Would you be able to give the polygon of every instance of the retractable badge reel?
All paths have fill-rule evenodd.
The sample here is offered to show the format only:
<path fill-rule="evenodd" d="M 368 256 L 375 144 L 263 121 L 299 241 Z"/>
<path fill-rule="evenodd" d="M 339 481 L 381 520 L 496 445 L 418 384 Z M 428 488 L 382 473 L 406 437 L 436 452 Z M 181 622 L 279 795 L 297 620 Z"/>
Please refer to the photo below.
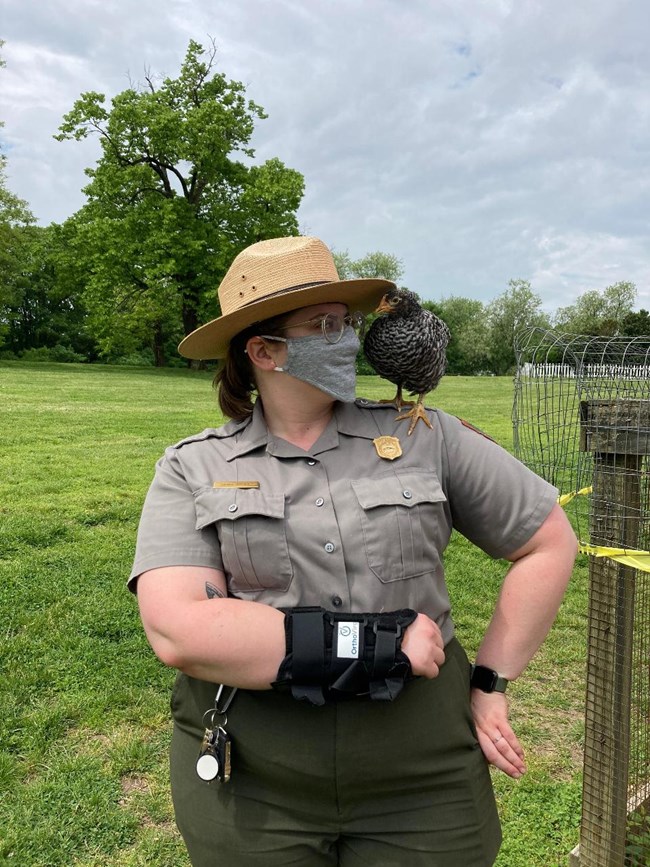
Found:
<path fill-rule="evenodd" d="M 203 716 L 203 720 L 206 727 L 200 751 L 196 763 L 196 772 L 200 779 L 209 783 L 216 779 L 225 783 L 230 780 L 231 772 L 231 738 L 226 730 L 227 718 L 226 713 L 238 689 L 232 688 L 227 698 L 221 703 L 224 687 L 222 683 L 218 689 L 215 699 L 214 707 L 209 709 Z"/>

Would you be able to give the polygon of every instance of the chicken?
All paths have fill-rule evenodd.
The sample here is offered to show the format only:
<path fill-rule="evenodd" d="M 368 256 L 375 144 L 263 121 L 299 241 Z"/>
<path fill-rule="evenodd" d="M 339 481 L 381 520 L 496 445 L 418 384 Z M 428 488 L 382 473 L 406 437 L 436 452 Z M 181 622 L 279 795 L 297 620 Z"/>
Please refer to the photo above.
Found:
<path fill-rule="evenodd" d="M 405 289 L 396 288 L 388 291 L 383 297 L 376 311 L 381 314 L 371 325 L 364 340 L 364 352 L 370 364 L 379 375 L 397 385 L 396 397 L 389 403 L 394 403 L 399 412 L 403 407 L 412 406 L 409 411 L 397 416 L 397 420 L 411 419 L 408 435 L 412 434 L 419 419 L 423 420 L 427 426 L 432 427 L 426 414 L 423 404 L 424 395 L 437 386 L 445 371 L 446 365 L 446 347 L 450 338 L 450 332 L 445 323 L 434 314 L 422 308 L 415 293 Z M 412 395 L 418 394 L 417 402 L 402 400 L 402 387 L 407 388 Z"/>

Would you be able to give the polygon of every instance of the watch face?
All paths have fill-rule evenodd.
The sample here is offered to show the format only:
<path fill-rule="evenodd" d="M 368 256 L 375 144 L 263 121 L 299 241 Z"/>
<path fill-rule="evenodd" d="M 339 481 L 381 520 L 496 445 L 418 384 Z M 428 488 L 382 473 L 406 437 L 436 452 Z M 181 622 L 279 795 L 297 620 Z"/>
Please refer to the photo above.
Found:
<path fill-rule="evenodd" d="M 497 683 L 498 675 L 494 670 L 481 666 L 476 666 L 474 669 L 471 680 L 471 685 L 480 689 L 486 692 L 493 692 Z"/>

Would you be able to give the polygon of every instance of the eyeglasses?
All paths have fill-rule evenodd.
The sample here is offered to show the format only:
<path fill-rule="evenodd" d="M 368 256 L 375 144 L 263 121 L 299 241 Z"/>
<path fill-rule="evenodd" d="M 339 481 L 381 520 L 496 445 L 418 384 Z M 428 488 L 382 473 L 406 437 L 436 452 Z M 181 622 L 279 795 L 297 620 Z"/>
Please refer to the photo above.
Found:
<path fill-rule="evenodd" d="M 345 328 L 349 326 L 358 332 L 362 332 L 365 322 L 365 317 L 359 311 L 355 313 L 343 316 L 333 313 L 328 313 L 323 316 L 318 316 L 308 320 L 283 326 L 277 329 L 279 331 L 287 330 L 300 326 L 309 326 L 316 334 L 320 330 L 327 343 L 334 344 L 338 343 L 342 338 Z M 270 335 L 260 335 L 263 337 L 270 337 Z"/>

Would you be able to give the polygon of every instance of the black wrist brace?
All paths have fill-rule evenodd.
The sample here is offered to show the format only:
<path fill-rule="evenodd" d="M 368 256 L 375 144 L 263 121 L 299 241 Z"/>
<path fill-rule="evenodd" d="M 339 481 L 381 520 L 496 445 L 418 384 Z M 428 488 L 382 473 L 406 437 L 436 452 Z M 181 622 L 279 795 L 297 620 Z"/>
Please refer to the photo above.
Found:
<path fill-rule="evenodd" d="M 401 692 L 405 682 L 412 674 L 408 657 L 401 650 L 402 638 L 405 630 L 418 616 L 411 608 L 381 614 L 371 613 L 358 614 L 331 612 L 319 607 L 284 609 L 285 622 L 286 655 L 280 666 L 276 680 L 272 685 L 274 689 L 291 691 L 294 698 L 306 700 L 317 706 L 347 698 L 366 697 L 375 700 L 394 700 Z"/>

